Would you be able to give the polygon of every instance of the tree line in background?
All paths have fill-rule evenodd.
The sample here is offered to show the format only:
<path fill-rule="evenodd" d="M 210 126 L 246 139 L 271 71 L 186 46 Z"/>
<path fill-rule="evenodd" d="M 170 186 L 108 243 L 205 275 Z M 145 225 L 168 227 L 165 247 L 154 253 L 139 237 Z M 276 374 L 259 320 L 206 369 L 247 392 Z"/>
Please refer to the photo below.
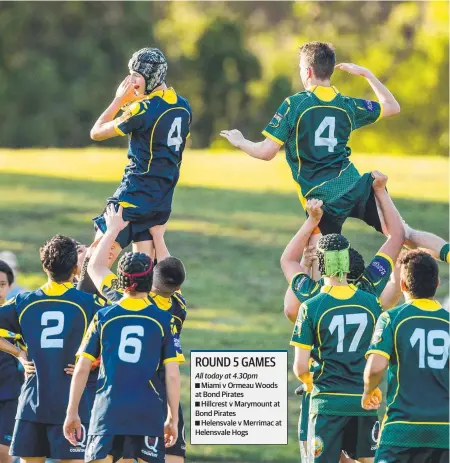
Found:
<path fill-rule="evenodd" d="M 304 41 L 317 40 L 332 42 L 336 48 L 338 61 L 351 61 L 370 68 L 390 88 L 402 106 L 400 116 L 363 130 L 352 139 L 351 147 L 359 152 L 370 152 L 447 155 L 449 139 L 449 103 L 448 2 L 196 2 L 2 2 L 0 9 L 0 98 L 3 106 L 0 128 L 0 147 L 78 147 L 90 145 L 89 131 L 97 117 L 110 102 L 118 85 L 128 72 L 127 64 L 132 52 L 145 46 L 160 46 L 169 60 L 168 84 L 190 100 L 194 115 L 192 130 L 194 148 L 226 146 L 217 134 L 223 128 L 239 128 L 252 139 L 261 139 L 260 133 L 285 97 L 302 90 L 298 69 L 298 48 Z M 372 98 L 374 94 L 364 79 L 336 72 L 333 81 L 340 91 L 352 96 Z M 113 139 L 107 145 L 123 147 L 124 139 Z"/>

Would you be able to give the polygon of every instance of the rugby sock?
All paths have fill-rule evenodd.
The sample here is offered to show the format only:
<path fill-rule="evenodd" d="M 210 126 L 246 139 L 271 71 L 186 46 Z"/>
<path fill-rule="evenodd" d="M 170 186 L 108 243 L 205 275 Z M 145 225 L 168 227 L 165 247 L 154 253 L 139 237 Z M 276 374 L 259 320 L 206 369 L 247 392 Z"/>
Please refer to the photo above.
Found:
<path fill-rule="evenodd" d="M 442 248 L 440 252 L 440 260 L 444 261 L 445 262 L 450 263 L 449 249 L 450 247 L 449 243 L 446 243 Z"/>

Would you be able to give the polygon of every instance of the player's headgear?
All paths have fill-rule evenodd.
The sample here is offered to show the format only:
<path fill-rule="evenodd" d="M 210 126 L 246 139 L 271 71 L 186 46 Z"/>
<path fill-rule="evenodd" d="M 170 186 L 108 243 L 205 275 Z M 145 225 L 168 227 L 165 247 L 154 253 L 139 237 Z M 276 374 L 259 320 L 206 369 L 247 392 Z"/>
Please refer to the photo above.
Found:
<path fill-rule="evenodd" d="M 146 93 L 149 93 L 164 82 L 166 78 L 168 66 L 167 61 L 163 53 L 158 48 L 143 48 L 132 55 L 128 65 L 130 71 L 134 71 L 140 74 L 144 77 L 146 84 Z"/>
<path fill-rule="evenodd" d="M 350 270 L 347 276 L 347 280 L 354 282 L 360 278 L 363 273 L 365 269 L 365 264 L 364 259 L 360 253 L 354 249 L 350 247 L 349 251 L 350 261 Z"/>
<path fill-rule="evenodd" d="M 330 235 L 325 235 L 318 241 L 317 248 L 317 253 L 319 265 L 319 269 L 322 275 L 329 277 L 338 277 L 342 282 L 344 278 L 344 274 L 348 274 L 350 270 L 350 255 L 349 251 L 350 245 L 347 239 L 343 236 L 339 234 L 328 234 Z"/>
<path fill-rule="evenodd" d="M 150 257 L 143 253 L 126 252 L 120 259 L 118 265 L 118 283 L 120 288 L 128 292 L 148 292 L 151 290 L 153 277 L 153 263 Z"/>

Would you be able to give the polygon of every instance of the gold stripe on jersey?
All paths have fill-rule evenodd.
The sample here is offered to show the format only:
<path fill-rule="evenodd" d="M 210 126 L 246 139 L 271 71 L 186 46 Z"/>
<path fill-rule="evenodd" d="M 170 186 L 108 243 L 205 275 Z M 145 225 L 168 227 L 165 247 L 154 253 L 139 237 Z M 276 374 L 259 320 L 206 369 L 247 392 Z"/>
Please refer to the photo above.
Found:
<path fill-rule="evenodd" d="M 150 170 L 150 166 L 152 161 L 153 155 L 153 149 L 152 151 L 153 143 L 153 139 L 154 133 L 158 123 L 163 116 L 169 112 L 175 110 L 183 110 L 187 112 L 190 118 L 190 114 L 188 110 L 186 108 L 179 106 L 176 107 L 167 109 L 167 110 L 162 113 L 156 121 L 154 125 L 151 133 L 149 150 L 150 154 L 150 156 L 147 170 L 142 174 L 147 174 Z"/>
<path fill-rule="evenodd" d="M 315 186 L 308 191 L 305 195 L 305 198 L 314 190 L 324 185 L 328 182 L 340 177 L 342 174 L 344 172 L 354 163 L 350 162 L 349 163 L 345 168 L 341 170 L 338 176 L 331 179 L 325 181 L 320 184 Z M 299 171 L 300 173 L 300 168 Z"/>
<path fill-rule="evenodd" d="M 85 325 L 83 333 L 83 338 L 86 333 L 87 329 L 88 322 L 87 324 L 87 316 L 83 308 L 78 304 L 74 303 L 74 302 L 62 299 L 41 299 L 27 305 L 22 311 L 19 316 L 19 324 L 21 324 L 21 320 L 25 312 L 32 306 L 39 303 L 49 302 L 54 303 L 64 303 L 73 305 L 80 309 L 84 319 L 84 325 Z"/>
<path fill-rule="evenodd" d="M 378 252 L 375 257 L 379 256 L 385 258 L 389 263 L 391 267 L 391 272 L 394 268 L 394 263 L 392 258 L 388 255 L 384 253 Z"/>
<path fill-rule="evenodd" d="M 59 283 L 53 281 L 49 282 L 48 282 L 41 287 L 41 290 L 48 296 L 60 296 L 62 295 L 70 289 L 74 288 L 73 284 L 70 282 L 63 283 Z"/>
<path fill-rule="evenodd" d="M 385 352 L 380 350 L 373 349 L 368 351 L 367 352 L 365 355 L 366 360 L 370 354 L 377 354 L 382 356 L 389 360 L 390 359 L 390 355 Z"/>
<path fill-rule="evenodd" d="M 290 345 L 296 347 L 301 348 L 307 350 L 312 350 L 312 346 L 300 343 L 294 341 L 290 341 Z"/>
<path fill-rule="evenodd" d="M 278 144 L 282 146 L 285 143 L 281 140 L 280 140 L 276 137 L 264 130 L 263 132 L 262 130 L 262 134 L 271 140 Z"/>
<path fill-rule="evenodd" d="M 146 298 L 142 298 L 136 299 L 128 297 L 123 297 L 118 303 L 119 306 L 125 310 L 136 311 L 144 310 L 146 308 L 151 305 L 150 299 Z"/>
<path fill-rule="evenodd" d="M 415 299 L 410 302 L 414 307 L 426 311 L 437 311 L 443 308 L 441 304 L 437 301 L 428 299 Z"/>
<path fill-rule="evenodd" d="M 173 295 L 180 305 L 182 309 L 186 311 L 186 306 L 184 302 L 180 297 L 181 296 L 181 292 L 180 291 L 176 291 Z"/>
<path fill-rule="evenodd" d="M 168 358 L 163 361 L 163 364 L 166 365 L 167 363 L 171 363 L 175 362 L 179 363 L 179 359 L 176 357 L 171 357 L 173 358 Z"/>
<path fill-rule="evenodd" d="M 79 355 L 88 359 L 94 362 L 97 360 L 95 357 L 90 354 L 86 352 L 81 352 Z"/>
<path fill-rule="evenodd" d="M 323 318 L 328 312 L 342 308 L 349 307 L 357 307 L 362 309 L 369 313 L 372 317 L 374 324 L 376 323 L 375 317 L 371 311 L 367 308 L 363 306 L 355 304 L 345 304 L 347 305 L 342 305 L 331 308 L 327 310 L 323 313 L 319 319 L 317 326 L 317 337 L 319 341 L 318 351 L 319 357 L 322 361 L 321 371 L 319 375 L 316 380 L 317 381 L 323 373 L 324 372 L 325 362 L 322 358 L 321 351 L 322 342 L 320 334 L 320 324 Z"/>
<path fill-rule="evenodd" d="M 429 316 L 413 316 L 403 319 L 397 326 L 394 333 L 394 347 L 397 360 L 397 373 L 396 377 L 397 381 L 397 387 L 396 392 L 391 402 L 387 405 L 386 414 L 388 414 L 389 407 L 394 403 L 398 395 L 400 387 L 400 359 L 398 353 L 398 348 L 397 339 L 398 331 L 401 325 L 405 322 L 412 319 L 429 319 L 441 321 L 446 323 L 450 325 L 449 321 L 431 315 Z M 415 301 L 421 301 L 420 299 Z"/>
<path fill-rule="evenodd" d="M 339 93 L 339 91 L 333 86 L 327 87 L 329 86 L 323 86 L 317 85 L 313 87 L 312 86 L 308 88 L 308 91 L 312 92 L 318 98 L 323 101 L 329 102 L 336 98 L 336 97 Z"/>

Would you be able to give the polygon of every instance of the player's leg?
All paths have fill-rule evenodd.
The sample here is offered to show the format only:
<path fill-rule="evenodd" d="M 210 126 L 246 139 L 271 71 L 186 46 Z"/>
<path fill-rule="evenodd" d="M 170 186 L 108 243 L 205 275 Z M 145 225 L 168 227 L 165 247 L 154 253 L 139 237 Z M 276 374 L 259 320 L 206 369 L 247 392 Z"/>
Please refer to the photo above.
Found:
<path fill-rule="evenodd" d="M 361 416 L 359 417 L 354 417 L 353 424 L 354 428 L 349 430 L 349 436 L 353 443 L 354 453 L 352 456 L 361 463 L 373 463 L 376 451 L 380 430 L 380 423 L 377 416 Z"/>
<path fill-rule="evenodd" d="M 321 463 L 325 463 L 338 462 L 340 458 L 343 447 L 343 440 L 345 427 L 350 417 L 344 417 L 331 415 L 311 414 L 308 427 L 308 462 Z"/>
<path fill-rule="evenodd" d="M 155 258 L 155 249 L 152 240 L 145 240 L 141 241 L 133 241 L 132 248 L 133 252 L 136 252 L 143 253 L 149 256 L 152 260 L 152 262 Z"/>
<path fill-rule="evenodd" d="M 10 454 L 14 457 L 20 457 L 22 463 L 44 463 L 46 457 L 50 455 L 50 449 L 47 437 L 46 425 L 41 423 L 32 422 L 24 420 L 16 420 L 10 450 Z"/>
<path fill-rule="evenodd" d="M 0 401 L 0 463 L 11 463 L 13 458 L 9 455 L 9 451 L 15 424 L 15 419 L 17 408 L 18 403 L 18 399 L 11 400 Z"/>

